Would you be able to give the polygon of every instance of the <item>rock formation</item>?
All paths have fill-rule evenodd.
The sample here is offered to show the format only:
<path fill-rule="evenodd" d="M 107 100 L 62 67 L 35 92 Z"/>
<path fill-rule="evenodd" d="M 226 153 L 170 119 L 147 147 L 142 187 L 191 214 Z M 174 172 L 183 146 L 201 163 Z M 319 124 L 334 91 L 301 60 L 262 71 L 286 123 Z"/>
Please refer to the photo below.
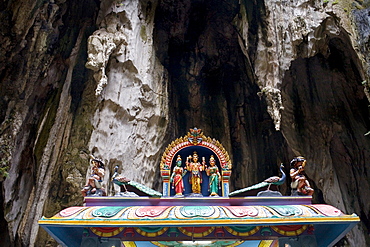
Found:
<path fill-rule="evenodd" d="M 109 182 L 115 165 L 119 165 L 124 176 L 153 188 L 160 189 L 158 165 L 160 157 L 170 140 L 186 134 L 190 127 L 201 127 L 205 134 L 220 140 L 231 156 L 234 165 L 231 189 L 238 189 L 258 182 L 269 176 L 277 174 L 280 163 L 287 164 L 294 155 L 304 155 L 308 162 L 307 175 L 315 188 L 314 202 L 331 204 L 346 212 L 359 214 L 362 222 L 337 245 L 369 246 L 370 214 L 369 190 L 370 127 L 369 108 L 370 90 L 369 1 L 319 0 L 280 1 L 274 0 L 257 1 L 155 0 L 85 0 L 81 1 L 61 0 L 35 1 L 16 0 L 0 2 L 0 162 L 0 246 L 56 246 L 55 242 L 36 224 L 41 215 L 50 216 L 63 208 L 83 203 L 80 192 L 88 172 L 88 156 L 92 154 L 104 160 L 108 170 L 104 183 L 109 193 L 114 193 L 113 183 Z M 289 194 L 289 188 L 285 187 L 285 194 Z"/>

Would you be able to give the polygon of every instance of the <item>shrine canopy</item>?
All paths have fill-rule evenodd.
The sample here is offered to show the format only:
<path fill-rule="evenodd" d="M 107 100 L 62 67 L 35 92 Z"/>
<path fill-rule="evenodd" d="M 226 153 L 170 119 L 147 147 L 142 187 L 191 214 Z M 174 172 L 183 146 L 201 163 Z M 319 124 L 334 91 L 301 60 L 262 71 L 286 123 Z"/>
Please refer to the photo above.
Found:
<path fill-rule="evenodd" d="M 42 218 L 38 223 L 63 246 L 81 246 L 85 247 L 101 246 L 190 246 L 193 241 L 207 242 L 207 246 L 273 247 L 280 246 L 307 246 L 312 247 L 323 246 L 332 246 L 344 236 L 360 219 L 355 215 L 347 215 L 333 206 L 321 204 L 310 204 L 311 197 L 251 198 L 211 198 L 152 198 L 147 202 L 144 198 L 114 198 L 103 198 L 99 200 L 92 198 L 86 198 L 86 206 L 66 208 L 51 218 Z M 102 206 L 105 201 L 115 202 L 115 206 Z M 142 203 L 148 203 L 146 205 L 137 206 Z"/>
<path fill-rule="evenodd" d="M 38 224 L 44 229 L 62 246 L 77 247 L 149 247 L 153 246 L 166 247 L 200 246 L 215 247 L 237 246 L 242 247 L 297 247 L 301 246 L 312 247 L 327 247 L 335 244 L 360 221 L 356 214 L 348 215 L 330 205 L 311 203 L 312 196 L 281 196 L 276 197 L 258 196 L 244 196 L 263 187 L 253 186 L 229 193 L 229 182 L 232 166 L 229 156 L 221 144 L 216 140 L 204 136 L 200 129 L 194 128 L 188 134 L 173 141 L 164 152 L 160 165 L 161 174 L 163 181 L 163 194 L 127 179 L 118 180 L 119 184 L 138 195 L 133 197 L 125 191 L 114 196 L 85 196 L 85 206 L 68 207 L 50 218 L 43 217 Z"/>

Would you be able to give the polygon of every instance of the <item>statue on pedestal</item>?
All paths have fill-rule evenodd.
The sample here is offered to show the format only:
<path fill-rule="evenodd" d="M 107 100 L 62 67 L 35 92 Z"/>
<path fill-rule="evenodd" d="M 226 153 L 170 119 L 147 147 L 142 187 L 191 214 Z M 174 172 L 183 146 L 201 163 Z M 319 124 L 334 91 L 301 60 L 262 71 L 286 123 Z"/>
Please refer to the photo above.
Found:
<path fill-rule="evenodd" d="M 89 178 L 87 180 L 86 184 L 82 190 L 81 191 L 81 192 L 84 197 L 87 196 L 101 196 L 106 195 L 105 191 L 102 187 L 102 181 L 105 173 L 104 164 L 102 160 L 93 157 L 90 161 L 90 165 L 92 165 L 91 170 L 91 174 Z"/>
<path fill-rule="evenodd" d="M 218 192 L 221 179 L 221 175 L 220 175 L 218 167 L 216 166 L 216 162 L 214 157 L 212 154 L 209 161 L 210 165 L 206 170 L 206 172 L 209 177 L 209 188 L 210 196 L 218 196 Z"/>
<path fill-rule="evenodd" d="M 311 196 L 314 192 L 314 191 L 311 187 L 309 182 L 303 174 L 305 165 L 306 165 L 306 160 L 302 157 L 297 157 L 292 160 L 290 164 L 291 165 L 290 174 L 291 179 L 292 177 L 291 187 L 293 192 L 292 195 L 304 195 Z"/>
<path fill-rule="evenodd" d="M 175 189 L 176 194 L 174 195 L 178 197 L 184 196 L 183 195 L 183 193 L 185 189 L 184 186 L 183 179 L 184 171 L 182 167 L 182 160 L 180 155 L 178 155 L 176 162 L 176 166 L 174 167 L 173 172 L 171 176 L 170 181 L 172 184 L 172 188 Z"/>
<path fill-rule="evenodd" d="M 193 152 L 193 156 L 188 156 L 186 160 L 186 169 L 191 173 L 190 176 L 190 183 L 192 188 L 192 192 L 195 194 L 201 194 L 201 189 L 202 177 L 201 172 L 204 171 L 205 167 L 205 157 L 202 158 L 202 163 L 198 162 L 198 156 L 197 152 Z M 192 160 L 191 162 L 189 161 Z"/>

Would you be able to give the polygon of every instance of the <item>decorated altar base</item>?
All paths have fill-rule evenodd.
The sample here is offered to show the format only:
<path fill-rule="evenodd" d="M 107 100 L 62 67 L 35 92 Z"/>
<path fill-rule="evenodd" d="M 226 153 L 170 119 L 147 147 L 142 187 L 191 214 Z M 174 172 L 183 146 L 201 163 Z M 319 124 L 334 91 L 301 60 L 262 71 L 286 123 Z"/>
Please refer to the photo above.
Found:
<path fill-rule="evenodd" d="M 285 181 L 285 175 L 280 165 L 280 169 L 284 176 L 273 183 L 264 182 L 229 193 L 229 182 L 232 166 L 228 153 L 217 140 L 204 136 L 200 129 L 194 128 L 185 136 L 177 139 L 170 144 L 164 152 L 160 165 L 163 188 L 162 194 L 133 181 L 120 177 L 115 173 L 112 181 L 122 187 L 117 197 L 91 196 L 85 197 L 85 205 L 80 207 L 71 207 L 63 210 L 51 218 L 43 218 L 38 222 L 47 232 L 63 246 L 76 247 L 109 247 L 130 246 L 147 247 L 153 246 L 174 247 L 190 246 L 219 247 L 233 246 L 246 247 L 325 247 L 332 246 L 337 242 L 360 220 L 357 215 L 347 215 L 331 205 L 311 204 L 311 196 L 287 197 L 283 196 L 276 190 L 278 185 Z M 274 197 L 254 196 L 260 191 L 265 192 L 261 195 L 274 195 Z M 125 197 L 135 193 L 138 197 Z M 130 192 L 121 191 L 129 188 Z"/>
<path fill-rule="evenodd" d="M 341 239 L 359 220 L 357 216 L 344 214 L 333 206 L 310 203 L 311 197 L 290 197 L 270 198 L 257 197 L 235 198 L 198 198 L 181 199 L 171 198 L 142 198 L 130 199 L 107 197 L 95 198 L 86 198 L 86 206 L 67 208 L 51 218 L 43 218 L 38 222 L 44 229 L 60 243 L 64 246 L 178 246 L 268 246 L 331 246 Z M 305 205 L 296 205 L 296 203 L 305 203 Z"/>

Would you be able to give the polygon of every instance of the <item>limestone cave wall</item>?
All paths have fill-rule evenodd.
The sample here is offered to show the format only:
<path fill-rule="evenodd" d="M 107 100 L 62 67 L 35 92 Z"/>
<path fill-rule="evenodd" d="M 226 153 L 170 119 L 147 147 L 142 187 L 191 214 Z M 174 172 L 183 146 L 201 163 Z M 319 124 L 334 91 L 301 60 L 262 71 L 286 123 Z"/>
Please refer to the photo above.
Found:
<path fill-rule="evenodd" d="M 370 191 L 370 133 L 369 101 L 370 49 L 370 1 L 268 0 L 213 1 L 199 0 L 84 0 L 80 1 L 60 0 L 32 0 L 0 1 L 0 187 L 0 246 L 56 246 L 55 241 L 36 224 L 42 215 L 51 216 L 65 207 L 82 204 L 81 188 L 88 173 L 88 157 L 93 155 L 103 159 L 108 169 L 103 184 L 110 195 L 117 190 L 109 181 L 115 165 L 119 165 L 122 175 L 160 191 L 159 161 L 164 150 L 171 140 L 186 134 L 191 126 L 201 128 L 205 134 L 219 140 L 231 156 L 233 167 L 231 190 L 246 187 L 278 173 L 279 163 L 284 163 L 287 168 L 292 157 L 300 154 L 308 159 L 307 175 L 315 188 L 314 202 L 332 204 L 347 213 L 356 213 L 362 220 L 337 246 L 370 246 L 370 203 L 367 196 Z M 282 186 L 283 194 L 289 195 L 289 186 Z"/>

